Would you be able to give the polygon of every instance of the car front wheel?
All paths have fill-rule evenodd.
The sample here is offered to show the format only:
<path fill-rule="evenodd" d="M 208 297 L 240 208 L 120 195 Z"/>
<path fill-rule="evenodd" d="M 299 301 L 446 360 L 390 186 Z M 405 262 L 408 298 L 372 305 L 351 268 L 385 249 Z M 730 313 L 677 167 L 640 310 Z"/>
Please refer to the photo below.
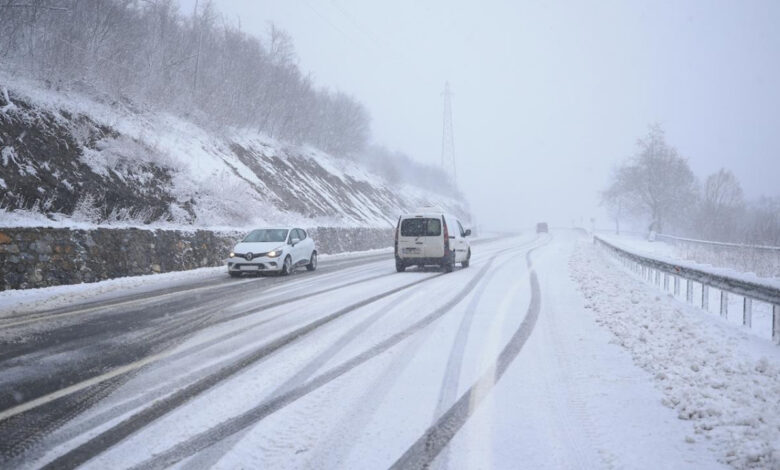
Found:
<path fill-rule="evenodd" d="M 313 251 L 310 258 L 310 263 L 306 265 L 306 269 L 309 271 L 314 271 L 316 270 L 318 261 L 317 256 L 317 252 Z"/>
<path fill-rule="evenodd" d="M 286 276 L 290 274 L 292 270 L 291 259 L 288 255 L 284 260 L 280 275 L 281 274 L 282 276 Z"/>
<path fill-rule="evenodd" d="M 461 266 L 464 268 L 466 268 L 468 267 L 470 263 L 471 253 L 470 249 L 469 249 L 465 260 L 461 262 Z"/>

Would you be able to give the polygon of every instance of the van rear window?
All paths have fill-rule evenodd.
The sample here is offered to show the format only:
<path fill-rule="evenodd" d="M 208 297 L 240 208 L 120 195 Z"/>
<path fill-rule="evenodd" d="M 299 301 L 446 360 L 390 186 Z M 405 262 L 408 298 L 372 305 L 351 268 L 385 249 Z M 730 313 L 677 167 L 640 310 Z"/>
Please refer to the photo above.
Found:
<path fill-rule="evenodd" d="M 410 218 L 402 221 L 401 226 L 401 236 L 410 237 L 433 236 L 441 236 L 441 220 L 434 218 Z"/>

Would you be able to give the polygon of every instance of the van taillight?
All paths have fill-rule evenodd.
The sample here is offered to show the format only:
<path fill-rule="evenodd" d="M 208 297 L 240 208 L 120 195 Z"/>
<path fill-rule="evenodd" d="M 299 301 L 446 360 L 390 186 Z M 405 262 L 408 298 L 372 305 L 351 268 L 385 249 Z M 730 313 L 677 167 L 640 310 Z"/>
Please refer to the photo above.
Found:
<path fill-rule="evenodd" d="M 448 228 L 446 223 L 446 219 L 442 216 L 443 230 L 444 239 L 445 255 L 446 255 L 449 250 L 449 237 Z"/>
<path fill-rule="evenodd" d="M 401 217 L 399 217 L 395 233 L 394 249 L 394 253 L 397 257 L 398 253 L 398 243 L 401 220 Z"/>

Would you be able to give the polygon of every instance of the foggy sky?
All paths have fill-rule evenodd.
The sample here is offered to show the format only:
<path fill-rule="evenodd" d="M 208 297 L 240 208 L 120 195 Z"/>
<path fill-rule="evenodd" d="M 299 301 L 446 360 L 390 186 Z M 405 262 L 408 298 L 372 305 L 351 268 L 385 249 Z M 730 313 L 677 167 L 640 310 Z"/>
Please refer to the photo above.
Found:
<path fill-rule="evenodd" d="M 438 164 L 441 150 L 441 93 L 446 79 L 452 87 L 458 183 L 467 195 L 478 223 L 500 229 L 518 228 L 542 220 L 561 225 L 595 216 L 601 225 L 608 223 L 598 207 L 598 191 L 605 186 L 611 168 L 635 150 L 635 139 L 646 134 L 649 123 L 662 123 L 669 141 L 688 160 L 699 179 L 723 166 L 736 172 L 748 198 L 780 194 L 780 32 L 780 1 L 602 2 L 403 0 L 384 2 L 357 0 L 216 0 L 216 6 L 231 23 L 250 33 L 264 35 L 270 20 L 293 36 L 302 71 L 312 73 L 317 84 L 348 92 L 368 106 L 373 118 L 372 129 L 375 140 L 421 161 Z M 196 0 L 182 0 L 182 11 L 190 13 Z"/>

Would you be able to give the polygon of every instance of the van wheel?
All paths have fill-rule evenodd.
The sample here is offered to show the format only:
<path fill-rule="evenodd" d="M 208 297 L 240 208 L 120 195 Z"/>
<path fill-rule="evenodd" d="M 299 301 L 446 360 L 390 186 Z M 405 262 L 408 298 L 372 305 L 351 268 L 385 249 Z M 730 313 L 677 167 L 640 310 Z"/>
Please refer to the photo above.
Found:
<path fill-rule="evenodd" d="M 404 262 L 398 258 L 397 257 L 395 261 L 396 271 L 399 272 L 404 272 L 406 268 L 406 266 Z"/>
<path fill-rule="evenodd" d="M 466 268 L 469 267 L 470 262 L 471 252 L 469 248 L 467 255 L 467 258 L 463 261 L 461 263 L 462 268 Z"/>
<path fill-rule="evenodd" d="M 443 272 L 448 273 L 452 272 L 454 267 L 454 255 L 455 254 L 451 253 L 449 255 L 445 255 L 444 259 L 443 259 L 441 267 Z"/>

